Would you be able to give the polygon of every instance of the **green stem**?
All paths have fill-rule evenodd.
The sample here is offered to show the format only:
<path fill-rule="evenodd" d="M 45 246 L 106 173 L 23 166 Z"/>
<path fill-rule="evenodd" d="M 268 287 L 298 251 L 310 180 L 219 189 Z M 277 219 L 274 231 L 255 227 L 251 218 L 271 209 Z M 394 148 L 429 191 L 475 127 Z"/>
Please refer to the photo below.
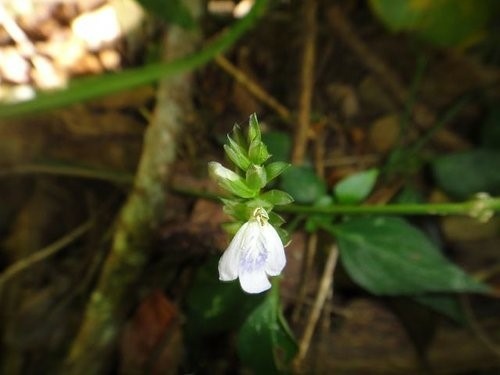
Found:
<path fill-rule="evenodd" d="M 167 63 L 158 63 L 139 68 L 127 70 L 119 73 L 82 79 L 74 82 L 66 89 L 54 92 L 40 93 L 38 97 L 29 101 L 6 105 L 0 105 L 0 119 L 51 109 L 107 95 L 153 82 L 159 79 L 173 76 L 190 71 L 206 63 L 232 46 L 237 39 L 251 26 L 262 13 L 267 3 L 267 0 L 258 0 L 254 5 L 251 12 L 245 17 L 239 21 L 226 32 L 203 49 L 187 56 Z"/>
<path fill-rule="evenodd" d="M 357 215 L 362 214 L 397 215 L 464 215 L 476 217 L 482 219 L 488 219 L 495 212 L 500 212 L 500 198 L 496 197 L 479 197 L 470 201 L 454 203 L 427 203 L 375 205 L 361 205 L 357 206 L 351 205 L 339 205 L 322 207 L 291 204 L 289 205 L 275 208 L 276 211 L 287 213 L 316 214 L 333 215 Z M 486 218 L 482 215 L 489 216 Z"/>
<path fill-rule="evenodd" d="M 368 214 L 391 215 L 463 215 L 476 217 L 484 219 L 482 215 L 500 212 L 500 197 L 489 197 L 479 196 L 472 200 L 463 202 L 441 203 L 423 203 L 376 205 L 335 205 L 323 207 L 295 204 L 275 207 L 275 211 L 286 213 L 303 214 L 346 215 L 364 215 Z M 109 182 L 130 183 L 131 176 L 110 171 L 94 170 L 74 165 L 64 166 L 54 164 L 48 165 L 40 164 L 19 166 L 7 171 L 0 170 L 0 176 L 15 173 L 47 173 L 67 176 L 108 180 Z M 178 194 L 210 200 L 217 201 L 221 198 L 229 198 L 209 192 L 177 186 L 171 186 L 171 191 Z"/>
<path fill-rule="evenodd" d="M 461 202 L 439 203 L 412 203 L 398 204 L 376 205 L 334 205 L 321 207 L 315 206 L 295 204 L 291 204 L 284 206 L 277 206 L 273 209 L 278 212 L 287 213 L 313 215 L 317 214 L 328 215 L 364 215 L 368 214 L 389 215 L 463 215 L 470 216 L 483 220 L 487 220 L 496 212 L 500 212 L 500 197 L 491 197 L 485 194 L 478 194 L 475 198 L 469 201 Z M 213 200 L 217 200 L 221 197 L 212 193 L 179 187 L 172 187 L 171 190 L 176 193 L 184 195 Z"/>

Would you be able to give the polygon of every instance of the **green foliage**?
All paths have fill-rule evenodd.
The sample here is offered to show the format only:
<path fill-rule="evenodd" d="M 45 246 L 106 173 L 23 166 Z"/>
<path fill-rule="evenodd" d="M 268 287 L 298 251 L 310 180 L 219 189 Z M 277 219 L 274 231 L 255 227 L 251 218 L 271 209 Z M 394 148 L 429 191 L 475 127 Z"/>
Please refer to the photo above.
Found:
<path fill-rule="evenodd" d="M 290 167 L 290 164 L 283 162 L 278 161 L 269 164 L 265 167 L 266 169 L 267 179 L 269 183 L 271 181 L 280 175 L 287 169 Z"/>
<path fill-rule="evenodd" d="M 286 191 L 299 203 L 312 203 L 318 199 L 326 193 L 326 185 L 324 181 L 319 178 L 311 167 L 305 166 L 292 166 L 283 173 L 281 183 L 281 188 Z"/>
<path fill-rule="evenodd" d="M 309 215 L 306 220 L 305 229 L 309 232 L 315 232 L 324 225 L 328 225 L 332 222 L 333 218 L 327 215 L 321 215 L 315 214 L 317 215 Z M 332 205 L 334 200 L 331 196 L 327 195 L 323 195 L 318 199 L 314 202 L 313 207 L 327 207 Z"/>
<path fill-rule="evenodd" d="M 377 295 L 420 294 L 431 292 L 488 292 L 488 287 L 471 278 L 459 268 L 448 261 L 436 248 L 424 234 L 401 219 L 384 217 L 371 217 L 351 220 L 333 227 L 328 227 L 331 233 L 337 236 L 342 263 L 353 280 L 364 288 Z"/>
<path fill-rule="evenodd" d="M 269 151 L 272 156 L 271 161 L 282 161 L 289 160 L 291 151 L 292 143 L 290 135 L 288 133 L 275 131 L 276 132 L 268 132 L 263 134 L 262 137 L 263 142 L 267 145 Z"/>
<path fill-rule="evenodd" d="M 248 143 L 250 144 L 255 141 L 259 143 L 261 143 L 261 133 L 260 126 L 258 122 L 256 114 L 255 113 L 251 115 L 250 116 L 249 120 L 248 139 Z"/>
<path fill-rule="evenodd" d="M 255 139 L 250 143 L 249 152 L 248 150 L 249 157 L 252 162 L 252 163 L 260 165 L 269 159 L 270 155 L 265 144 L 259 139 Z"/>
<path fill-rule="evenodd" d="M 457 323 L 461 324 L 465 324 L 466 320 L 463 310 L 456 295 L 444 294 L 424 294 L 426 295 L 414 296 L 413 298 L 415 301 L 439 313 L 452 319 Z"/>
<path fill-rule="evenodd" d="M 252 164 L 246 171 L 246 180 L 247 184 L 251 189 L 255 190 L 259 190 L 264 187 L 267 183 L 267 177 L 265 168 L 259 165 Z"/>
<path fill-rule="evenodd" d="M 500 193 L 500 175 L 499 171 L 500 161 L 500 152 L 486 149 L 477 149 L 474 150 L 451 154 L 440 157 L 432 163 L 432 170 L 438 185 L 445 191 L 452 196 L 459 199 L 465 199 L 479 192 L 486 192 L 494 195 Z"/>
<path fill-rule="evenodd" d="M 188 321 L 191 325 L 190 330 L 200 336 L 228 331 L 239 327 L 251 311 L 263 301 L 263 295 L 250 295 L 243 293 L 237 282 L 222 284 L 217 277 L 217 258 L 214 257 L 208 262 L 197 270 L 191 287 L 187 295 L 186 302 Z"/>
<path fill-rule="evenodd" d="M 406 31 L 411 32 L 424 39 L 441 46 L 455 46 L 469 44 L 483 37 L 488 23 L 493 17 L 496 5 L 494 1 L 487 0 L 370 0 L 370 4 L 374 12 L 391 31 Z"/>
<path fill-rule="evenodd" d="M 251 163 L 243 149 L 231 138 L 228 135 L 229 145 L 226 144 L 223 146 L 227 156 L 236 166 L 242 170 L 246 170 L 250 167 Z"/>
<path fill-rule="evenodd" d="M 209 162 L 209 171 L 211 176 L 225 189 L 235 197 L 223 199 L 225 212 L 240 222 L 247 222 L 255 208 L 261 207 L 268 211 L 272 210 L 275 205 L 282 205 L 291 203 L 293 199 L 289 194 L 276 189 L 265 192 L 260 191 L 271 181 L 283 173 L 291 165 L 283 162 L 276 162 L 265 165 L 270 156 L 263 141 L 259 123 L 255 114 L 251 114 L 249 121 L 249 127 L 245 135 L 237 124 L 233 128 L 232 135 L 227 137 L 228 143 L 223 146 L 228 157 L 239 170 L 233 171 L 216 162 Z"/>
<path fill-rule="evenodd" d="M 287 193 L 283 191 L 277 190 L 271 190 L 263 194 L 261 194 L 259 198 L 268 202 L 273 205 L 285 205 L 289 204 L 293 202 L 293 198 Z"/>
<path fill-rule="evenodd" d="M 292 334 L 280 310 L 279 303 L 279 296 L 274 289 L 261 304 L 249 316 L 241 328 L 238 337 L 238 352 L 242 362 L 256 374 L 277 374 L 285 371 L 288 367 L 297 350 L 297 346 Z"/>
<path fill-rule="evenodd" d="M 188 9 L 182 0 L 137 0 L 140 4 L 152 14 L 167 22 L 173 23 L 186 28 L 190 28 L 194 26 L 195 22 Z"/>
<path fill-rule="evenodd" d="M 371 192 L 376 182 L 379 173 L 377 169 L 370 169 L 352 175 L 345 178 L 337 183 L 334 188 L 335 197 L 336 197 L 339 203 L 346 204 L 357 204 L 362 202 Z"/>

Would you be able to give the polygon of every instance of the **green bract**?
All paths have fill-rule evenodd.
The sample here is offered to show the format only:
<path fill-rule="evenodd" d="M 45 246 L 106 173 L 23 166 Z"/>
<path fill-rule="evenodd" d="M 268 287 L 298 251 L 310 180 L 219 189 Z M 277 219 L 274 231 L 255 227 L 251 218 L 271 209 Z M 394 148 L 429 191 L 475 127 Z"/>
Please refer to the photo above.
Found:
<path fill-rule="evenodd" d="M 227 142 L 224 146 L 225 153 L 235 168 L 230 170 L 217 162 L 209 162 L 209 172 L 212 178 L 224 189 L 229 193 L 231 197 L 223 198 L 224 212 L 236 220 L 236 225 L 240 225 L 248 220 L 255 208 L 261 207 L 270 212 L 275 205 L 284 205 L 293 202 L 293 197 L 283 191 L 274 189 L 267 191 L 265 189 L 268 183 L 289 168 L 290 164 L 279 161 L 265 164 L 271 156 L 267 147 L 263 142 L 260 126 L 255 114 L 251 114 L 246 135 L 237 124 L 233 128 L 232 133 L 227 136 Z M 283 219 L 271 212 L 271 221 L 273 226 L 278 227 L 283 223 Z M 287 236 L 285 231 L 279 230 L 280 236 Z"/>

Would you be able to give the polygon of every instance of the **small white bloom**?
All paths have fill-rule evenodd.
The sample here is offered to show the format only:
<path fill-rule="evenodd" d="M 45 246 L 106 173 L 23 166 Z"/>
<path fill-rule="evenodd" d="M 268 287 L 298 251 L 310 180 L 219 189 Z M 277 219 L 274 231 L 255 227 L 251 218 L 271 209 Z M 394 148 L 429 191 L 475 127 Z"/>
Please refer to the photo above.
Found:
<path fill-rule="evenodd" d="M 277 232 L 272 225 L 268 223 L 268 216 L 266 211 L 262 208 L 257 208 L 254 212 L 252 217 L 249 221 L 242 225 L 232 240 L 229 246 L 219 261 L 219 279 L 223 281 L 231 281 L 239 278 L 240 283 L 243 290 L 249 293 L 260 293 L 272 287 L 267 276 L 276 276 L 280 274 L 286 263 L 286 259 L 283 245 Z"/>

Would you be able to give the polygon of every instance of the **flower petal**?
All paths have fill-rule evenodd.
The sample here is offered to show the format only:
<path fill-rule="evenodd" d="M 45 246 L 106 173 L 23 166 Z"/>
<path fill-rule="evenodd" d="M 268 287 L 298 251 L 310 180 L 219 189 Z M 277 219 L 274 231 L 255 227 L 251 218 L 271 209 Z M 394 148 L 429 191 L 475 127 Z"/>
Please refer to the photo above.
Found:
<path fill-rule="evenodd" d="M 270 223 L 266 223 L 261 230 L 261 234 L 263 237 L 266 244 L 266 248 L 268 252 L 268 256 L 265 269 L 266 273 L 271 276 L 275 276 L 279 275 L 285 266 L 286 262 L 286 258 L 283 245 L 281 240 L 277 232 L 274 227 Z"/>
<path fill-rule="evenodd" d="M 223 281 L 230 281 L 234 280 L 238 277 L 240 260 L 241 255 L 245 240 L 247 237 L 248 227 L 250 223 L 248 222 L 242 225 L 230 243 L 227 249 L 222 256 L 219 261 L 218 267 L 219 273 L 219 279 Z"/>
<path fill-rule="evenodd" d="M 242 288 L 245 292 L 253 294 L 260 293 L 270 288 L 271 284 L 268 279 L 264 270 L 258 270 L 251 272 L 244 272 L 239 275 L 240 284 Z"/>

